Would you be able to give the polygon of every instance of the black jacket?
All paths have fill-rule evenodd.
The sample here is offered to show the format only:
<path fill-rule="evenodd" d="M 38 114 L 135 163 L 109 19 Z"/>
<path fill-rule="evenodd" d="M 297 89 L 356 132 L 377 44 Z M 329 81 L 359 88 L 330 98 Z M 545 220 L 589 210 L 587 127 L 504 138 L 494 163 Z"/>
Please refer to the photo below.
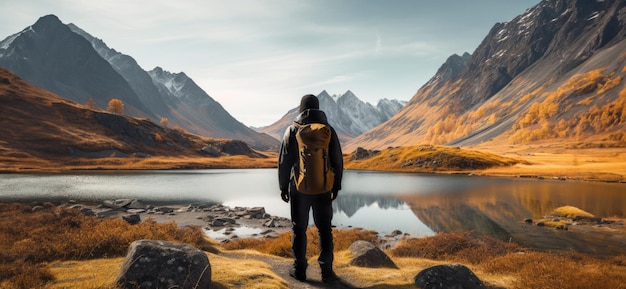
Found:
<path fill-rule="evenodd" d="M 289 126 L 284 135 L 279 153 L 278 167 L 279 181 L 279 186 L 281 191 L 287 190 L 294 176 L 293 171 L 294 166 L 297 166 L 299 162 L 298 144 L 295 136 L 296 132 L 295 124 Z M 334 128 L 331 127 L 331 137 L 329 145 L 329 160 L 331 168 L 335 174 L 333 191 L 340 191 L 341 185 L 343 170 L 343 160 L 341 148 L 339 140 Z M 302 112 L 293 122 L 299 124 L 321 123 L 329 125 L 324 111 L 316 109 L 309 109 Z"/>

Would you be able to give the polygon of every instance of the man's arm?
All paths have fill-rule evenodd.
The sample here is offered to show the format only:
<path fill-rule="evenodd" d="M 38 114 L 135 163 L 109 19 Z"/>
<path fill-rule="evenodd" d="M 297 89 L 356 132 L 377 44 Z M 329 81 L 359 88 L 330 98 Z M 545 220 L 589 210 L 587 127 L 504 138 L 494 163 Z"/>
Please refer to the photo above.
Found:
<path fill-rule="evenodd" d="M 288 190 L 292 167 L 294 166 L 296 160 L 297 154 L 297 149 L 294 137 L 292 131 L 292 126 L 287 128 L 287 129 L 284 135 L 280 150 L 279 149 L 278 163 L 279 187 L 281 192 Z"/>
<path fill-rule="evenodd" d="M 343 171 L 343 156 L 339 139 L 334 129 L 331 129 L 331 138 L 329 146 L 330 165 L 333 170 L 335 174 L 333 189 L 333 193 L 338 191 L 341 190 L 341 186 Z"/>

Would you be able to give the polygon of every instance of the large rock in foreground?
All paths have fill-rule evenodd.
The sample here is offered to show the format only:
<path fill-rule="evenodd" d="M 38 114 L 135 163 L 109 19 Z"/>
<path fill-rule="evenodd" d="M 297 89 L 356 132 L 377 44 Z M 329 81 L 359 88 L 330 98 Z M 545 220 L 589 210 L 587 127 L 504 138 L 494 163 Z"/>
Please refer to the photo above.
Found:
<path fill-rule="evenodd" d="M 450 264 L 446 265 L 439 265 L 427 268 L 418 273 L 415 277 L 415 284 L 417 288 L 426 289 L 484 289 L 486 288 L 482 282 L 470 269 L 463 265 L 459 264 Z"/>
<path fill-rule="evenodd" d="M 358 240 L 353 243 L 349 248 L 354 257 L 349 261 L 349 264 L 354 266 L 374 268 L 391 268 L 398 269 L 397 265 L 381 250 L 377 247 L 371 243 L 363 240 Z"/>
<path fill-rule="evenodd" d="M 202 251 L 186 244 L 155 240 L 140 240 L 134 242 L 130 245 L 129 250 L 120 270 L 116 284 L 119 288 L 128 289 L 142 288 L 143 289 L 152 288 L 209 289 L 211 286 L 211 268 L 207 255 Z"/>

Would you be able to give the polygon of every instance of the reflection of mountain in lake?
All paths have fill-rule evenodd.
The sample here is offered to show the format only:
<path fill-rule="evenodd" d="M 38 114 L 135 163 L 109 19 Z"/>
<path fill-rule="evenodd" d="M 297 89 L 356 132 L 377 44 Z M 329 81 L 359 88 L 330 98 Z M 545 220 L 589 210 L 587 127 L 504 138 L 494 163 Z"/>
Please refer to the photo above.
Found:
<path fill-rule="evenodd" d="M 396 209 L 407 204 L 403 201 L 399 200 L 395 198 L 384 197 L 371 195 L 366 195 L 350 194 L 349 197 L 341 198 L 337 198 L 333 203 L 333 210 L 335 213 L 340 212 L 344 212 L 348 217 L 352 217 L 359 209 L 364 207 L 373 205 L 375 202 L 382 209 L 388 209 L 392 208 Z"/>
<path fill-rule="evenodd" d="M 479 210 L 466 204 L 456 203 L 446 207 L 436 206 L 432 206 L 413 208 L 412 209 L 416 216 L 426 225 L 435 232 L 472 231 L 492 236 L 502 240 L 507 240 L 511 237 L 509 233 L 497 223 Z"/>
<path fill-rule="evenodd" d="M 571 205 L 584 209 L 591 208 L 603 213 L 624 213 L 616 207 L 623 208 L 625 198 L 613 196 L 617 192 L 605 192 L 607 199 L 615 200 L 615 204 L 608 204 L 601 199 L 588 197 L 588 193 L 574 193 L 577 187 L 586 186 L 584 183 L 568 183 L 558 184 L 547 182 L 540 183 L 528 182 L 512 182 L 508 184 L 477 186 L 469 186 L 453 194 L 443 192 L 435 192 L 424 195 L 404 195 L 399 198 L 408 204 L 415 215 L 427 226 L 437 233 L 463 231 L 472 231 L 488 235 L 505 241 L 512 240 L 520 244 L 539 249 L 565 251 L 572 250 L 597 255 L 625 254 L 626 248 L 622 245 L 626 236 L 613 234 L 608 231 L 590 231 L 589 228 L 575 226 L 566 231 L 526 224 L 522 221 L 526 218 L 538 218 L 548 214 L 558 206 Z M 596 186 L 611 186 L 611 184 L 596 184 Z M 599 202 L 605 203 L 601 211 Z M 546 188 L 541 190 L 536 187 Z"/>

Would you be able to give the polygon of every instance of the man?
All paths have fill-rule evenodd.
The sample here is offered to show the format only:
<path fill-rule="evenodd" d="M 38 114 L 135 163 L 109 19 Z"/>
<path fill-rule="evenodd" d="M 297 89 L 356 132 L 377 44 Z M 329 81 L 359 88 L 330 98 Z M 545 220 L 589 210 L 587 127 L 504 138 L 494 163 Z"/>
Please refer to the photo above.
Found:
<path fill-rule="evenodd" d="M 292 251 L 294 259 L 294 264 L 290 271 L 290 275 L 300 281 L 305 281 L 307 264 L 306 253 L 307 239 L 306 235 L 309 219 L 309 213 L 312 208 L 314 221 L 319 233 L 320 254 L 318 260 L 322 274 L 322 281 L 326 283 L 336 282 L 338 278 L 333 271 L 332 266 L 334 256 L 333 251 L 333 242 L 331 222 L 333 214 L 332 201 L 336 199 L 341 186 L 343 167 L 342 153 L 339 140 L 335 131 L 328 123 L 325 113 L 319 109 L 319 101 L 316 96 L 309 94 L 302 97 L 299 110 L 300 114 L 296 118 L 293 123 L 285 132 L 279 154 L 279 185 L 281 192 L 281 198 L 286 202 L 290 202 L 292 225 Z M 300 129 L 308 124 L 312 125 L 321 124 L 329 128 L 329 139 L 327 155 L 324 151 L 324 159 L 329 162 L 331 173 L 328 181 L 324 174 L 324 182 L 331 181 L 330 188 L 326 187 L 320 192 L 306 192 L 306 186 L 300 186 L 300 180 L 303 176 L 302 170 L 304 154 L 302 150 L 302 138 Z"/>

